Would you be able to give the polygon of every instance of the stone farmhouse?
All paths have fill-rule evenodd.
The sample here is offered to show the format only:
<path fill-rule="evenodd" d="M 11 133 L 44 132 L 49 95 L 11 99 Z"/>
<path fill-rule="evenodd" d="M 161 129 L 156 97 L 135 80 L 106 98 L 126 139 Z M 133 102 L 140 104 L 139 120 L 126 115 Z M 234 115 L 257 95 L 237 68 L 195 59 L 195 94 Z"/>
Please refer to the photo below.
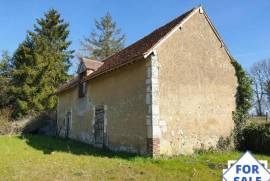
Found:
<path fill-rule="evenodd" d="M 123 151 L 152 156 L 169 155 L 192 154 L 197 149 L 216 148 L 219 139 L 229 137 L 233 128 L 232 112 L 236 109 L 235 97 L 238 83 L 233 65 L 231 64 L 232 58 L 220 36 L 202 7 L 200 6 L 185 13 L 136 42 L 126 48 L 102 61 L 91 60 L 83 57 L 78 69 L 78 76 L 66 83 L 58 89 L 57 123 L 60 136 L 84 142 L 95 146 L 109 149 L 115 151 Z"/>

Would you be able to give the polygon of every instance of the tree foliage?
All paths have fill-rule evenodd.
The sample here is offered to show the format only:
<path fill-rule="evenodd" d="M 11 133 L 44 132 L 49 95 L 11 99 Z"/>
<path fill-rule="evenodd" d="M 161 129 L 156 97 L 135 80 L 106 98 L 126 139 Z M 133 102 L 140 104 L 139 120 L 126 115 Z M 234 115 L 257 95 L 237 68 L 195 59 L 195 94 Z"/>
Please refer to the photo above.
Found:
<path fill-rule="evenodd" d="M 252 81 L 247 74 L 240 64 L 235 60 L 231 62 L 232 63 L 235 69 L 236 75 L 238 82 L 237 92 L 236 97 L 236 110 L 242 112 L 246 114 L 252 106 L 252 98 L 253 94 L 252 89 Z"/>
<path fill-rule="evenodd" d="M 235 123 L 234 131 L 233 133 L 234 143 L 236 148 L 239 149 L 241 143 L 243 138 L 243 133 L 242 131 L 248 117 L 248 112 L 249 110 L 252 106 L 252 98 L 253 94 L 252 89 L 252 82 L 251 80 L 240 64 L 235 60 L 231 61 L 235 69 L 235 73 L 237 78 L 238 84 L 236 96 L 236 110 L 233 114 L 233 119 Z"/>
<path fill-rule="evenodd" d="M 26 38 L 19 46 L 14 55 L 13 60 L 12 81 L 11 92 L 13 96 L 12 104 L 15 111 L 13 116 L 19 116 L 27 114 L 30 111 L 39 111 L 53 109 L 56 104 L 56 97 L 53 96 L 58 86 L 69 78 L 68 71 L 71 64 L 70 60 L 72 57 L 73 51 L 68 50 L 71 42 L 67 40 L 69 34 L 68 27 L 69 25 L 62 19 L 57 11 L 52 9 L 45 13 L 45 17 L 37 20 L 37 24 L 34 25 L 34 31 L 29 31 Z"/>
<path fill-rule="evenodd" d="M 126 36 L 120 32 L 122 31 L 117 27 L 116 22 L 114 22 L 109 12 L 104 17 L 102 17 L 99 21 L 95 20 L 95 27 L 96 29 L 92 31 L 89 37 L 85 38 L 82 42 L 82 48 L 85 52 L 90 58 L 98 60 L 102 60 L 111 55 L 121 50 L 124 46 Z"/>
<path fill-rule="evenodd" d="M 254 152 L 259 153 L 269 154 L 270 150 L 270 146 L 269 148 L 270 142 L 270 124 L 268 123 L 261 123 L 251 122 L 251 123 L 245 126 L 242 131 L 242 136 L 243 138 L 239 144 L 239 150 L 244 151 L 249 150 Z"/>
<path fill-rule="evenodd" d="M 9 91 L 11 77 L 12 65 L 12 59 L 10 55 L 9 55 L 7 51 L 3 51 L 2 56 L 0 60 L 0 108 L 2 108 L 8 105 L 9 105 L 10 100 Z"/>

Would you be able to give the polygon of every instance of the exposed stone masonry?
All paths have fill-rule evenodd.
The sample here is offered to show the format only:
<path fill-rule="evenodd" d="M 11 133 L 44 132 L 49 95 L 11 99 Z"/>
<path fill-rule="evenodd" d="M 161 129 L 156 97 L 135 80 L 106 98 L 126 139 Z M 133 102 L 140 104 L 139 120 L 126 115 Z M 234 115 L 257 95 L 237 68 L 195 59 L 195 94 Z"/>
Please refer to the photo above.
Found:
<path fill-rule="evenodd" d="M 148 113 L 146 117 L 147 133 L 147 147 L 148 155 L 153 156 L 155 156 L 159 154 L 160 139 L 161 133 L 159 122 L 159 97 L 158 72 L 159 68 L 157 56 L 154 53 L 151 57 L 150 64 L 147 69 L 146 90 L 146 103 L 148 107 Z"/>

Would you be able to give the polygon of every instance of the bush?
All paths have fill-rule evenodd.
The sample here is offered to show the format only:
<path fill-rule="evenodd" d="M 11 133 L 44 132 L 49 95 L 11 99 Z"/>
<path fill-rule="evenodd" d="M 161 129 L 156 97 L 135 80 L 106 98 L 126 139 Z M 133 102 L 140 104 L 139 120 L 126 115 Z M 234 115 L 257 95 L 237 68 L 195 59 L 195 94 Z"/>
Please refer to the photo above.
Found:
<path fill-rule="evenodd" d="M 233 114 L 233 118 L 235 125 L 233 136 L 235 146 L 236 150 L 240 148 L 243 140 L 242 130 L 248 118 L 248 111 L 252 106 L 251 102 L 252 102 L 253 93 L 252 88 L 252 82 L 245 71 L 242 67 L 236 60 L 232 60 L 231 62 L 235 69 L 235 74 L 237 78 L 238 84 L 237 88 L 237 92 L 235 96 L 236 98 L 236 110 Z"/>
<path fill-rule="evenodd" d="M 12 128 L 12 123 L 10 121 L 6 120 L 0 119 L 0 135 L 6 135 L 11 134 L 13 129 Z"/>
<path fill-rule="evenodd" d="M 42 113 L 29 115 L 24 117 L 20 119 L 14 120 L 11 119 L 12 110 L 10 109 L 0 109 L 0 135 L 4 135 L 19 134 L 24 133 L 22 134 L 29 133 L 34 133 L 50 135 L 52 136 L 56 134 L 56 117 L 55 112 L 44 112 Z"/>
<path fill-rule="evenodd" d="M 243 141 L 243 129 L 246 124 L 247 120 L 248 120 L 248 116 L 245 112 L 241 111 L 237 110 L 239 111 L 233 112 L 233 118 L 235 126 L 234 128 L 233 135 L 233 139 L 235 148 L 239 150 L 241 147 L 241 145 Z"/>
<path fill-rule="evenodd" d="M 28 120 L 24 126 L 21 131 L 22 131 L 23 134 L 31 133 L 34 134 L 38 133 L 39 134 L 45 134 L 50 135 L 52 136 L 56 134 L 56 116 L 52 113 L 47 112 L 43 112 L 43 113 L 38 114 L 28 118 Z"/>
<path fill-rule="evenodd" d="M 252 100 L 253 94 L 252 85 L 252 81 L 247 74 L 240 64 L 235 60 L 231 60 L 233 61 L 231 62 L 235 69 L 235 74 L 237 78 L 238 84 L 236 96 L 236 110 L 244 113 L 247 114 L 249 109 L 252 107 Z"/>
<path fill-rule="evenodd" d="M 242 135 L 241 143 L 240 141 L 239 144 L 239 149 L 242 150 L 248 150 L 253 151 L 259 153 L 270 154 L 270 123 L 265 123 L 261 124 L 255 123 L 251 123 L 243 127 L 241 135 Z"/>
<path fill-rule="evenodd" d="M 232 136 L 228 136 L 230 137 L 220 137 L 217 144 L 217 150 L 220 151 L 226 151 L 233 150 L 234 146 L 232 143 Z"/>
<path fill-rule="evenodd" d="M 11 112 L 11 110 L 6 108 L 7 109 L 1 109 L 0 112 L 0 135 L 2 135 L 11 134 L 13 130 L 12 127 L 12 122 L 10 118 Z"/>

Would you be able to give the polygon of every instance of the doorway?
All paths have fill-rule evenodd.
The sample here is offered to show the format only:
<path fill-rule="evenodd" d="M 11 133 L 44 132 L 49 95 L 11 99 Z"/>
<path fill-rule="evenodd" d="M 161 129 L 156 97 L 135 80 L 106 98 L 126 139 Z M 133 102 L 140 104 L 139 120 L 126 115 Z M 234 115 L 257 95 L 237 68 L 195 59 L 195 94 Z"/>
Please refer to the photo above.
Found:
<path fill-rule="evenodd" d="M 104 106 L 96 106 L 95 113 L 95 121 L 94 128 L 95 144 L 100 146 L 103 147 L 104 143 Z"/>
<path fill-rule="evenodd" d="M 65 128 L 66 126 L 66 133 L 65 137 L 68 138 L 70 133 L 71 125 L 71 112 L 67 112 L 66 117 Z"/>

